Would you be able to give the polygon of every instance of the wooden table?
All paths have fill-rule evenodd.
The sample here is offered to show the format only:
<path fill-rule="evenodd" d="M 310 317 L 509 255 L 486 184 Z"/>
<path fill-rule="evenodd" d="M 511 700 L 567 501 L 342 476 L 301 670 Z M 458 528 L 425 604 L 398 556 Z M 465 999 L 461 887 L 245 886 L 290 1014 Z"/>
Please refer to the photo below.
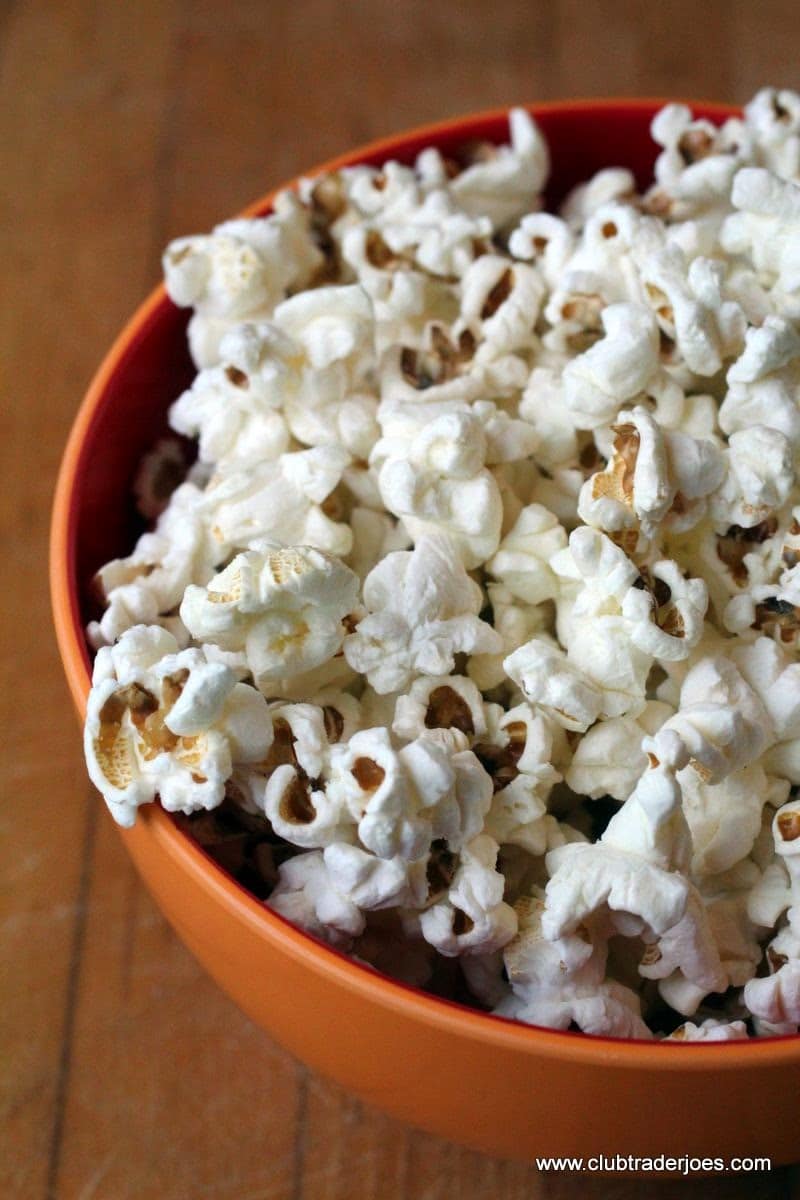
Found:
<path fill-rule="evenodd" d="M 683 1184 L 539 1176 L 532 1168 L 500 1163 L 411 1131 L 362 1106 L 292 1061 L 234 1008 L 184 950 L 145 894 L 84 775 L 78 735 L 51 633 L 45 573 L 45 545 L 53 481 L 69 424 L 92 371 L 122 321 L 158 278 L 160 250 L 172 235 L 205 230 L 283 178 L 365 139 L 439 117 L 520 100 L 582 94 L 686 94 L 743 102 L 763 81 L 799 87 L 797 0 L 579 3 L 323 0 L 261 2 L 5 0 L 0 5 L 0 123 L 2 399 L 2 726 L 2 1031 L 4 1149 L 0 1158 L 2 1200 L 367 1200 L 519 1200 L 542 1196 L 789 1196 L 794 1173 Z"/>

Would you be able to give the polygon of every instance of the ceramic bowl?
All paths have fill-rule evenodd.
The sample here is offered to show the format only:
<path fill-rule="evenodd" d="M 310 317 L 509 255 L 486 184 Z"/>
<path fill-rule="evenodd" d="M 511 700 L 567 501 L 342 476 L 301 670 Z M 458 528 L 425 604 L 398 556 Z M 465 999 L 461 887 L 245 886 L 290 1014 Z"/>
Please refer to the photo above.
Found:
<path fill-rule="evenodd" d="M 158 806 L 148 806 L 122 838 L 156 903 L 190 950 L 240 1007 L 291 1053 L 365 1100 L 418 1127 L 497 1155 L 531 1161 L 535 1155 L 770 1155 L 775 1163 L 798 1158 L 796 1120 L 800 1113 L 800 1036 L 709 1045 L 627 1041 L 539 1029 L 477 1012 L 389 980 L 311 938 L 266 908 L 207 857 Z M 128 323 L 100 368 L 77 415 L 60 470 L 52 524 L 51 573 L 55 622 L 63 663 L 76 706 L 82 715 L 90 683 L 90 660 L 83 634 L 89 602 L 87 583 L 100 563 L 130 550 L 136 532 L 130 486 L 138 460 L 166 428 L 165 411 L 193 375 L 185 343 L 186 313 L 176 309 L 159 286 Z M 630 166 L 643 186 L 649 180 L 657 149 L 649 137 L 649 122 L 663 100 L 565 102 L 530 106 L 551 146 L 553 165 L 548 201 L 556 203 L 569 187 L 607 165 Z M 507 114 L 498 110 L 426 127 L 362 147 L 318 168 L 322 171 L 357 162 L 410 161 L 427 144 L 446 152 L 471 139 L 507 140 Z M 735 110 L 698 103 L 697 113 L 719 122 Z M 272 193 L 250 207 L 250 215 L 269 211 Z"/>

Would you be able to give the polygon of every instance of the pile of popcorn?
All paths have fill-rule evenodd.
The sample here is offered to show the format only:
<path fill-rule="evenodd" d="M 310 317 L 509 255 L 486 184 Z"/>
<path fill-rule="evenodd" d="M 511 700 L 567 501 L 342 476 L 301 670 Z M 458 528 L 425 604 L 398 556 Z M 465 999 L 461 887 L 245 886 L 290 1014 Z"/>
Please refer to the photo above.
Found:
<path fill-rule="evenodd" d="M 130 555 L 99 570 L 103 615 L 88 628 L 96 658 L 84 738 L 90 774 L 120 825 L 156 798 L 217 860 L 273 909 L 317 937 L 396 978 L 530 1024 L 621 1037 L 716 1041 L 797 1032 L 800 1025 L 800 293 L 800 95 L 766 88 L 720 128 L 672 103 L 654 118 L 655 182 L 641 193 L 628 169 L 604 169 L 570 193 L 557 216 L 542 210 L 549 149 L 527 113 L 511 111 L 509 145 L 472 144 L 453 160 L 428 147 L 412 165 L 355 166 L 305 180 L 264 218 L 237 219 L 171 244 L 164 255 L 167 293 L 192 311 L 188 341 L 199 373 L 168 413 L 174 432 L 144 459 L 135 489 L 151 525 Z"/>

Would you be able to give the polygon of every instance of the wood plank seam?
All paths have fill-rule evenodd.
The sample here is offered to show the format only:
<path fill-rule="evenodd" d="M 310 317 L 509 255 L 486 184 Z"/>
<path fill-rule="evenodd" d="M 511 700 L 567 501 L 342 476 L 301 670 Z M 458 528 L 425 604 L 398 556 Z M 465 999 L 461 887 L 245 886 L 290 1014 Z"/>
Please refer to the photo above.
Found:
<path fill-rule="evenodd" d="M 69 1085 L 75 1019 L 85 941 L 89 894 L 92 880 L 94 847 L 98 816 L 98 800 L 93 790 L 88 798 L 84 833 L 81 855 L 81 866 L 64 1009 L 62 1043 L 59 1061 L 45 1191 L 45 1200 L 57 1200 L 57 1191 L 67 1094 Z"/>

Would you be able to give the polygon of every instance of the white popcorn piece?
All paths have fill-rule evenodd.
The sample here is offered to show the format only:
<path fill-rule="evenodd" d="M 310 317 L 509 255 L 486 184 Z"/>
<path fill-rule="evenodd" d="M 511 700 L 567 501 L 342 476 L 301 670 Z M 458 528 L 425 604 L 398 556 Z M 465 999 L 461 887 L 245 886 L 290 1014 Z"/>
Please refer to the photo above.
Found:
<path fill-rule="evenodd" d="M 325 505 L 350 462 L 350 455 L 341 446 L 329 445 L 281 455 L 277 460 L 242 469 L 229 470 L 213 476 L 201 500 L 200 508 L 220 549 L 220 558 L 228 547 L 244 549 L 263 539 L 314 547 L 333 555 L 346 556 L 352 548 L 352 532 L 347 526 L 326 516 Z"/>
<path fill-rule="evenodd" d="M 332 691 L 318 695 L 316 704 L 273 704 L 271 708 L 274 736 L 269 754 L 260 766 L 267 776 L 263 794 L 256 799 L 256 805 L 265 812 L 277 834 L 291 843 L 307 849 L 325 847 L 335 842 L 353 841 L 355 834 L 353 818 L 325 794 L 324 779 L 330 769 L 332 745 L 351 736 L 359 728 L 359 702 L 344 693 Z"/>
<path fill-rule="evenodd" d="M 544 709 L 565 729 L 583 732 L 598 719 L 603 710 L 603 692 L 580 669 L 570 663 L 563 651 L 545 638 L 535 637 L 506 658 L 503 665 L 507 674 L 521 689 L 528 700 Z"/>
<path fill-rule="evenodd" d="M 537 435 L 528 422 L 514 418 L 492 401 L 482 400 L 471 401 L 453 396 L 449 399 L 402 401 L 383 401 L 377 413 L 383 435 L 370 454 L 370 469 L 379 468 L 384 462 L 406 458 L 411 454 L 416 440 L 434 421 L 450 416 L 465 416 L 469 422 L 478 420 L 485 442 L 484 462 L 490 466 L 520 462 L 533 453 L 537 444 Z M 471 385 L 480 377 L 476 374 L 461 377 L 460 382 Z"/>
<path fill-rule="evenodd" d="M 625 168 L 611 167 L 600 170 L 587 181 L 572 189 L 562 204 L 561 213 L 565 221 L 572 230 L 580 230 L 597 211 L 610 204 L 624 202 L 634 197 L 636 193 L 636 182 L 633 173 Z"/>
<path fill-rule="evenodd" d="M 578 428 L 591 429 L 611 423 L 624 403 L 642 392 L 659 369 L 657 325 L 653 315 L 641 305 L 621 303 L 610 305 L 602 310 L 601 320 L 605 336 L 593 346 L 567 364 L 563 373 L 565 401 Z"/>
<path fill-rule="evenodd" d="M 89 773 L 119 825 L 133 826 L 138 806 L 159 797 L 165 810 L 187 813 L 220 805 L 235 763 L 255 762 L 266 754 L 272 740 L 272 728 L 265 700 L 254 688 L 237 682 L 235 674 L 223 665 L 207 663 L 201 649 L 180 650 L 173 636 L 158 627 L 137 626 L 123 634 L 116 646 L 98 651 L 87 709 L 84 744 Z"/>
<path fill-rule="evenodd" d="M 465 566 L 470 569 L 485 561 L 498 547 L 502 517 L 502 504 L 495 480 L 485 466 L 486 440 L 479 420 L 470 414 L 458 412 L 441 416 L 428 425 L 413 441 L 408 458 L 390 459 L 381 468 L 379 482 L 381 496 L 386 508 L 400 518 L 415 542 L 426 534 L 442 533 L 450 537 L 461 554 Z"/>
<path fill-rule="evenodd" d="M 325 865 L 335 888 L 365 911 L 377 911 L 388 908 L 417 907 L 425 902 L 428 890 L 424 860 L 409 863 L 402 855 L 391 859 L 379 858 L 356 846 L 341 842 L 336 842 L 327 846 L 323 853 Z"/>
<path fill-rule="evenodd" d="M 525 215 L 509 237 L 509 251 L 514 258 L 535 262 L 549 288 L 557 286 L 561 274 L 574 248 L 574 240 L 566 221 L 546 212 L 533 212 Z"/>
<path fill-rule="evenodd" d="M 464 734 L 470 744 L 472 739 L 484 737 L 487 728 L 483 700 L 477 687 L 469 678 L 457 676 L 420 677 L 411 684 L 408 692 L 397 699 L 392 727 L 393 732 L 402 739 L 411 741 L 420 736 L 430 736 L 434 730 L 456 730 Z"/>
<path fill-rule="evenodd" d="M 190 346 L 197 368 L 212 366 L 217 360 L 221 338 L 232 326 L 245 320 L 267 319 L 289 288 L 305 287 L 324 260 L 312 237 L 309 212 L 287 191 L 276 198 L 274 211 L 269 217 L 232 220 L 218 226 L 210 236 L 182 238 L 170 243 L 163 260 L 167 292 L 176 304 L 195 308 L 189 330 Z"/>
<path fill-rule="evenodd" d="M 762 702 L 770 721 L 769 747 L 762 760 L 764 767 L 792 783 L 800 782 L 800 759 L 798 743 L 800 736 L 800 665 L 770 637 L 760 637 L 751 644 L 737 645 L 733 651 L 732 658 L 743 677 Z"/>
<path fill-rule="evenodd" d="M 743 122 L 729 120 L 718 128 L 708 120 L 694 120 L 690 110 L 685 105 L 669 104 L 657 113 L 651 124 L 651 137 L 664 148 L 655 165 L 656 188 L 652 198 L 654 211 L 664 210 L 672 217 L 682 218 L 727 204 L 732 179 L 742 160 L 748 161 L 749 141 Z"/>
<path fill-rule="evenodd" d="M 774 737 L 772 723 L 762 702 L 734 665 L 723 657 L 704 657 L 688 672 L 681 688 L 678 712 L 661 728 L 679 736 L 688 753 L 691 767 L 705 784 L 716 784 L 733 772 L 756 760 Z"/>
<path fill-rule="evenodd" d="M 761 826 L 761 813 L 767 798 L 768 780 L 763 768 L 756 762 L 731 773 L 716 785 L 706 784 L 696 770 L 688 766 L 680 775 L 684 810 L 692 835 L 693 845 L 692 872 L 695 877 L 719 874 L 726 871 L 750 853 Z"/>
<path fill-rule="evenodd" d="M 645 772 L 628 800 L 611 820 L 600 840 L 593 845 L 571 844 L 551 850 L 546 859 L 551 876 L 546 892 L 546 907 L 542 918 L 543 936 L 553 939 L 575 931 L 582 922 L 596 913 L 605 913 L 613 929 L 629 937 L 647 931 L 659 937 L 677 924 L 685 912 L 690 888 L 684 874 L 691 852 L 691 837 L 681 807 L 681 792 L 674 773 L 686 764 L 686 753 L 675 734 L 662 732 L 644 746 L 653 757 L 653 765 Z"/>
<path fill-rule="evenodd" d="M 789 801 L 775 812 L 772 828 L 776 853 L 783 861 L 790 877 L 788 920 L 767 948 L 766 957 L 771 973 L 764 977 L 752 979 L 745 985 L 744 1001 L 755 1017 L 771 1025 L 783 1027 L 775 1032 L 796 1032 L 800 1023 L 800 807 L 796 801 Z"/>
<path fill-rule="evenodd" d="M 686 659 L 703 635 L 703 618 L 708 604 L 705 583 L 698 579 L 685 579 L 676 563 L 670 560 L 656 562 L 649 568 L 638 569 L 619 547 L 601 533 L 587 527 L 580 527 L 569 536 L 569 559 L 561 555 L 556 563 L 556 570 L 567 571 L 572 564 L 587 586 L 574 597 L 568 620 L 559 611 L 559 621 L 566 621 L 564 637 L 573 653 L 573 638 L 583 625 L 593 619 L 605 628 L 619 615 L 627 622 L 630 641 L 641 651 L 664 662 Z M 616 608 L 610 608 L 609 601 L 615 601 Z"/>
<path fill-rule="evenodd" d="M 198 451 L 201 462 L 227 465 L 234 463 L 245 466 L 277 458 L 289 448 L 290 433 L 281 409 L 292 382 L 292 344 L 275 326 L 247 324 L 233 328 L 220 342 L 220 363 L 200 371 L 191 385 L 170 408 L 169 418 L 172 428 L 185 436 L 198 437 Z"/>
<path fill-rule="evenodd" d="M 89 627 L 90 639 L 95 646 L 111 644 L 130 628 L 138 624 L 156 625 L 163 622 L 165 616 L 176 612 L 188 584 L 204 584 L 212 575 L 220 556 L 219 548 L 210 533 L 202 510 L 203 496 L 196 486 L 188 482 L 181 485 L 172 495 L 169 505 L 160 516 L 154 529 L 140 537 L 132 554 L 126 558 L 113 560 L 100 569 L 95 580 L 107 606 L 100 620 Z"/>
<path fill-rule="evenodd" d="M 427 853 L 433 841 L 443 838 L 454 851 L 480 831 L 491 797 L 491 782 L 471 751 L 452 752 L 427 738 L 421 737 L 397 751 L 393 748 L 387 730 L 375 728 L 356 732 L 347 744 L 332 747 L 327 791 L 328 797 L 348 810 L 357 826 L 361 845 L 380 858 L 392 858 L 399 853 L 405 860 L 415 860 Z"/>
<path fill-rule="evenodd" d="M 225 650 L 242 651 L 259 689 L 268 691 L 273 681 L 306 672 L 324 664 L 340 650 L 346 631 L 344 622 L 357 605 L 358 580 L 353 572 L 337 559 L 305 545 L 289 547 L 266 542 L 259 551 L 251 550 L 240 554 L 205 587 L 187 587 L 181 607 L 182 619 L 195 638 L 216 644 Z"/>
<path fill-rule="evenodd" d="M 344 655 L 353 669 L 367 676 L 372 687 L 382 695 L 406 687 L 416 675 L 442 676 L 452 671 L 456 653 L 495 654 L 501 650 L 500 636 L 478 616 L 483 603 L 480 588 L 469 578 L 448 540 L 422 537 L 413 551 L 397 551 L 386 556 L 373 570 L 364 583 L 363 598 L 368 614 L 344 643 Z"/>
<path fill-rule="evenodd" d="M 724 297 L 725 266 L 716 259 L 697 257 L 689 263 L 678 245 L 670 243 L 652 252 L 648 246 L 641 257 L 642 279 L 646 296 L 657 316 L 661 330 L 675 345 L 677 355 L 690 371 L 699 376 L 713 376 L 719 371 L 724 361 L 737 355 L 743 343 L 746 326 L 745 316 L 738 302 Z"/>
<path fill-rule="evenodd" d="M 576 747 L 565 775 L 566 782 L 574 792 L 595 799 L 608 796 L 620 801 L 627 800 L 648 764 L 647 756 L 641 745 L 643 735 L 653 736 L 674 711 L 670 705 L 651 700 L 636 718 L 627 716 L 599 721 L 587 731 Z"/>
<path fill-rule="evenodd" d="M 555 597 L 559 589 L 558 581 L 548 565 L 550 558 L 567 544 L 566 532 L 553 514 L 541 505 L 535 504 L 523 508 L 513 527 L 501 542 L 496 553 L 486 562 L 485 567 L 516 598 L 533 605 Z"/>
<path fill-rule="evenodd" d="M 759 158 L 765 166 L 786 180 L 800 178 L 800 96 L 791 90 L 766 87 L 760 90 L 745 107 L 745 120 L 758 145 Z"/>
<path fill-rule="evenodd" d="M 324 789 L 316 787 L 288 763 L 275 767 L 269 776 L 263 798 L 263 809 L 276 834 L 294 845 L 307 849 L 323 848 L 335 843 L 342 843 L 348 835 L 348 827 L 353 825 L 342 812 L 340 806 L 330 800 Z"/>
<path fill-rule="evenodd" d="M 494 1007 L 495 1013 L 545 1027 L 565 1030 L 574 1023 L 585 1032 L 608 1036 L 649 1038 L 651 1034 L 641 1015 L 638 997 L 629 989 L 605 978 L 607 948 L 601 938 L 592 943 L 585 928 L 558 938 L 547 937 L 543 931 L 544 904 L 538 896 L 518 900 L 516 907 L 520 930 L 504 950 L 503 959 L 513 993 Z"/>
<path fill-rule="evenodd" d="M 791 444 L 783 433 L 776 429 L 760 425 L 754 425 L 731 434 L 726 452 L 727 472 L 720 486 L 710 497 L 710 512 L 720 531 L 732 525 L 750 528 L 766 520 L 788 500 L 795 478 Z"/>
<path fill-rule="evenodd" d="M 578 503 L 578 515 L 588 524 L 612 532 L 638 528 L 646 539 L 654 539 L 662 522 L 682 532 L 696 524 L 706 512 L 705 498 L 719 487 L 725 473 L 725 461 L 711 441 L 696 439 L 678 431 L 663 431 L 645 408 L 639 406 L 633 410 L 620 412 L 614 427 L 613 455 L 604 471 L 591 476 L 583 486 Z"/>
<path fill-rule="evenodd" d="M 739 211 L 727 218 L 721 234 L 722 247 L 730 254 L 747 255 L 775 301 L 780 303 L 782 314 L 796 320 L 800 313 L 800 303 L 797 298 L 800 281 L 800 184 L 783 179 L 766 169 L 758 167 L 745 167 L 734 177 L 731 197 L 733 205 Z"/>
<path fill-rule="evenodd" d="M 691 889 L 685 910 L 680 920 L 647 948 L 639 968 L 640 974 L 646 978 L 659 980 L 661 993 L 676 1010 L 686 1016 L 694 1015 L 705 994 L 724 991 L 729 980 L 723 968 L 704 905 L 698 891 Z"/>
<path fill-rule="evenodd" d="M 744 351 L 727 372 L 728 390 L 719 412 L 720 427 L 728 435 L 760 426 L 777 430 L 787 438 L 796 456 L 800 446 L 800 416 L 795 399 L 800 381 L 800 334 L 793 323 L 784 318 L 769 314 L 759 327 L 750 327 L 747 332 Z"/>
<path fill-rule="evenodd" d="M 492 838 L 482 833 L 463 846 L 459 855 L 459 864 L 445 898 L 436 902 L 420 914 L 420 928 L 425 939 L 446 957 L 491 954 L 506 945 L 516 933 L 517 921 L 515 911 L 503 901 L 504 877 L 495 869 L 498 847 Z"/>
<path fill-rule="evenodd" d="M 375 398 L 367 395 L 370 377 L 375 368 L 373 307 L 367 293 L 358 285 L 320 287 L 294 296 L 277 306 L 274 316 L 275 325 L 289 336 L 295 349 L 295 362 L 300 361 L 298 387 L 286 390 L 284 401 L 287 422 L 294 436 L 307 445 L 324 445 L 336 440 L 361 458 L 366 458 L 379 433 L 375 418 L 377 403 Z"/>
<path fill-rule="evenodd" d="M 510 264 L 506 256 L 486 254 L 481 256 L 470 266 L 461 279 L 461 312 L 455 331 L 468 330 L 477 342 L 476 361 L 533 348 L 534 332 L 546 290 L 544 280 L 536 268 L 522 264 Z"/>
<path fill-rule="evenodd" d="M 566 755 L 566 739 L 558 726 L 526 704 L 520 704 L 503 714 L 486 741 L 474 745 L 474 752 L 492 779 L 494 794 L 484 829 L 502 846 L 520 846 L 534 856 L 542 855 L 555 844 L 554 821 L 546 812 L 547 799 L 553 787 L 562 777 L 558 769 Z"/>
<path fill-rule="evenodd" d="M 341 949 L 349 948 L 353 939 L 363 933 L 366 923 L 359 906 L 336 888 L 321 851 L 317 850 L 295 856 L 282 863 L 279 870 L 279 881 L 266 902 L 267 906 L 307 932 Z"/>
<path fill-rule="evenodd" d="M 500 146 L 484 161 L 473 164 L 456 176 L 450 184 L 450 191 L 462 209 L 474 216 L 487 214 L 494 229 L 503 228 L 537 206 L 549 169 L 549 154 L 547 144 L 535 121 L 523 108 L 513 108 L 509 113 L 510 145 Z"/>
<path fill-rule="evenodd" d="M 727 1022 L 712 1018 L 707 1018 L 698 1025 L 690 1021 L 686 1021 L 675 1029 L 664 1040 L 682 1042 L 721 1042 L 741 1040 L 748 1038 L 747 1028 L 742 1020 Z"/>

